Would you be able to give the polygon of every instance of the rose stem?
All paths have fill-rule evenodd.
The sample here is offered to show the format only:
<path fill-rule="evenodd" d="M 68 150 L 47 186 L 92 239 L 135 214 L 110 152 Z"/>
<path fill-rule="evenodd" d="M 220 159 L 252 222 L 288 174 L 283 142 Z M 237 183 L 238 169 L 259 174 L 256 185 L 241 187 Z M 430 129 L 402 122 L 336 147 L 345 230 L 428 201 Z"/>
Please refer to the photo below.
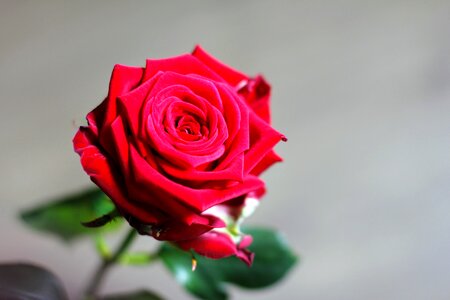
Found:
<path fill-rule="evenodd" d="M 104 276 L 108 270 L 120 257 L 129 246 L 137 234 L 136 230 L 132 228 L 128 233 L 117 249 L 115 251 L 111 257 L 107 258 L 103 258 L 102 262 L 95 272 L 93 277 L 90 282 L 88 287 L 85 293 L 86 299 L 96 299 L 98 289 L 100 286 L 104 278 Z"/>

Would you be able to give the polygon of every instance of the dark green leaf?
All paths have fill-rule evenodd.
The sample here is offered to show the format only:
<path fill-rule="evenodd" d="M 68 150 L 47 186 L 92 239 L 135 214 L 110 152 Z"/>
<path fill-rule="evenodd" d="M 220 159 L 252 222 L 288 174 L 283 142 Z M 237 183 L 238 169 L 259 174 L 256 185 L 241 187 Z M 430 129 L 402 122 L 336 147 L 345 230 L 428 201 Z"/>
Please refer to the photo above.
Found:
<path fill-rule="evenodd" d="M 160 252 L 160 256 L 165 266 L 167 267 L 178 282 L 184 286 L 188 291 L 202 299 L 215 299 L 219 300 L 228 298 L 225 290 L 218 278 L 212 274 L 210 269 L 205 265 L 199 266 L 193 273 L 192 268 L 191 254 L 181 250 L 167 243 L 164 243 L 161 248 Z"/>
<path fill-rule="evenodd" d="M 208 259 L 196 254 L 198 265 L 195 272 L 191 272 L 191 254 L 181 250 L 168 244 L 164 244 L 161 249 L 160 255 L 165 264 L 178 281 L 189 291 L 203 299 L 226 299 L 227 297 L 224 287 L 225 282 L 231 283 L 246 288 L 262 288 L 275 283 L 285 276 L 291 268 L 296 263 L 297 258 L 284 240 L 278 233 L 268 229 L 255 228 L 251 229 L 250 228 L 243 231 L 252 235 L 254 239 L 253 244 L 248 248 L 255 253 L 255 260 L 250 268 L 238 259 L 233 257 L 217 260 Z"/>
<path fill-rule="evenodd" d="M 31 227 L 38 230 L 54 234 L 66 241 L 70 241 L 83 235 L 97 233 L 103 231 L 117 229 L 121 223 L 121 219 L 115 219 L 103 227 L 99 228 L 87 228 L 82 225 L 82 222 L 88 222 L 109 213 L 115 209 L 114 205 L 106 195 L 100 189 L 96 188 L 84 192 L 70 195 L 62 199 L 55 200 L 33 209 L 22 212 L 21 217 L 24 222 Z"/>
<path fill-rule="evenodd" d="M 28 264 L 19 263 L 15 264 L 4 264 L 0 265 L 0 299 L 20 300 L 24 299 L 43 300 L 63 300 L 68 299 L 67 295 L 59 279 L 54 275 L 48 271 L 40 267 L 35 266 Z"/>
<path fill-rule="evenodd" d="M 105 297 L 102 297 L 101 300 L 164 300 L 161 297 L 153 292 L 142 290 L 144 291 L 140 291 L 129 293 L 123 293 L 114 295 L 110 295 Z"/>
<path fill-rule="evenodd" d="M 281 235 L 273 230 L 260 228 L 254 228 L 243 231 L 253 236 L 254 240 L 249 249 L 256 254 L 252 267 L 248 267 L 235 257 L 228 258 L 215 261 L 217 266 L 215 268 L 219 269 L 222 280 L 247 288 L 260 288 L 268 286 L 275 283 L 285 276 L 289 270 L 293 267 L 297 260 L 297 256 L 292 251 L 287 243 Z"/>

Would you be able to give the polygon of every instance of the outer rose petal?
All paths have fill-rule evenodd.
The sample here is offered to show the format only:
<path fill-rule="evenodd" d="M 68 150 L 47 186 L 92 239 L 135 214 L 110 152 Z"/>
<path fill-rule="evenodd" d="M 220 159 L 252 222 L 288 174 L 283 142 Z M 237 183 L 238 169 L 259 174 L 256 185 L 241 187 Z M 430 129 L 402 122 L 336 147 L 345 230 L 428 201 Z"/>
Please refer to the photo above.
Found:
<path fill-rule="evenodd" d="M 227 81 L 231 86 L 236 86 L 242 81 L 249 78 L 244 74 L 224 64 L 209 54 L 203 49 L 198 45 L 193 49 L 192 55 L 201 61 Z"/>
<path fill-rule="evenodd" d="M 262 75 L 259 75 L 254 78 L 250 78 L 246 75 L 224 64 L 208 53 L 204 49 L 197 45 L 193 51 L 192 55 L 196 57 L 207 65 L 213 70 L 225 78 L 226 81 L 237 88 L 238 92 L 243 98 L 252 111 L 263 120 L 270 124 L 271 123 L 270 106 L 270 102 L 271 86 Z M 273 164 L 283 160 L 272 150 L 258 163 L 254 167 L 251 171 L 251 174 L 255 175 L 259 175 Z"/>
<path fill-rule="evenodd" d="M 83 167 L 91 178 L 114 202 L 129 221 L 132 226 L 139 224 L 159 224 L 155 230 L 145 233 L 152 235 L 156 238 L 162 240 L 175 240 L 192 239 L 214 228 L 225 227 L 223 221 L 216 217 L 208 215 L 202 216 L 199 218 L 192 216 L 191 224 L 184 224 L 171 218 L 167 222 L 167 216 L 165 212 L 159 210 L 156 206 L 152 206 L 151 202 L 141 203 L 130 201 L 122 186 L 118 185 L 118 181 L 113 170 L 104 156 L 100 153 L 98 148 L 89 143 L 89 128 L 81 128 L 74 138 L 74 145 L 75 149 L 81 156 L 81 160 Z M 130 218 L 127 216 L 134 216 Z"/>
<path fill-rule="evenodd" d="M 248 173 L 252 171 L 263 158 L 271 151 L 274 146 L 284 138 L 284 136 L 271 127 L 271 126 L 259 117 L 253 112 L 250 112 L 250 148 L 245 156 L 245 163 L 244 172 Z"/>
<path fill-rule="evenodd" d="M 86 119 L 88 123 L 90 129 L 95 136 L 98 137 L 99 131 L 98 132 L 98 127 L 102 125 L 103 120 L 107 104 L 107 100 L 104 100 L 93 110 L 86 116 Z"/>
<path fill-rule="evenodd" d="M 127 198 L 119 179 L 111 167 L 107 159 L 100 151 L 97 147 L 91 144 L 89 128 L 81 127 L 73 139 L 74 147 L 75 151 L 81 155 L 81 163 L 85 171 L 90 177 L 92 181 L 96 184 L 111 198 L 121 211 L 123 213 L 132 215 L 144 222 L 149 223 L 156 223 L 164 220 L 164 216 L 157 209 L 153 208 L 149 205 L 137 205 Z"/>
<path fill-rule="evenodd" d="M 196 189 L 185 186 L 175 182 L 164 176 L 148 165 L 142 157 L 132 148 L 130 158 L 130 162 L 133 166 L 133 172 L 136 182 L 144 186 L 151 187 L 157 190 L 163 190 L 169 195 L 176 198 L 181 202 L 201 212 L 213 206 L 223 202 L 246 194 L 264 187 L 264 183 L 257 177 L 251 175 L 245 176 L 243 183 L 236 183 L 231 186 L 225 186 L 220 189 L 206 188 Z"/>
<path fill-rule="evenodd" d="M 264 78 L 260 74 L 254 78 L 247 80 L 242 81 L 242 86 L 238 86 L 238 92 L 245 100 L 245 101 L 257 115 L 270 124 L 271 123 L 270 108 L 270 101 L 271 87 Z"/>
<path fill-rule="evenodd" d="M 123 94 L 127 93 L 134 89 L 141 81 L 142 77 L 144 73 L 144 69 L 139 67 L 132 67 L 121 65 L 115 65 L 111 77 L 109 91 L 108 96 L 106 100 L 106 109 L 104 113 L 104 117 L 102 121 L 101 128 L 105 125 L 109 124 L 114 120 L 117 115 L 117 98 Z"/>
<path fill-rule="evenodd" d="M 195 239 L 178 242 L 176 244 L 185 251 L 193 250 L 199 254 L 214 259 L 218 259 L 228 257 L 234 255 L 236 256 L 250 266 L 253 262 L 254 254 L 244 248 L 251 244 L 251 237 L 247 236 L 243 238 L 241 244 L 236 245 L 230 237 L 226 234 L 214 231 L 210 231 L 202 235 Z"/>
<path fill-rule="evenodd" d="M 167 193 L 160 194 L 157 189 L 147 185 L 141 186 L 134 181 L 134 175 L 135 171 L 133 170 L 129 160 L 129 153 L 132 151 L 137 151 L 134 147 L 129 145 L 132 141 L 127 141 L 125 129 L 122 122 L 122 118 L 119 116 L 111 125 L 109 133 L 111 132 L 112 139 L 114 143 L 116 155 L 118 159 L 116 159 L 121 167 L 120 172 L 123 176 L 123 183 L 127 191 L 127 196 L 137 202 L 141 202 L 145 205 L 147 204 L 159 209 L 167 215 L 178 220 L 184 220 L 189 225 L 202 218 L 197 216 L 196 212 L 188 207 L 170 197 L 167 197 Z M 165 199 L 165 201 L 161 203 L 160 199 Z"/>
<path fill-rule="evenodd" d="M 218 81 L 223 81 L 222 77 L 216 74 L 203 63 L 196 58 L 188 54 L 184 54 L 186 55 L 182 55 L 170 58 L 162 59 L 147 59 L 144 77 L 144 81 L 154 76 L 157 72 L 164 71 L 164 72 L 168 71 L 173 72 L 184 75 L 189 74 L 195 74 L 200 75 L 204 77 Z"/>
<path fill-rule="evenodd" d="M 281 157 L 272 150 L 264 156 L 264 158 L 251 170 L 250 174 L 257 176 L 258 176 L 271 166 L 276 163 L 278 162 L 282 162 L 283 160 Z"/>
<path fill-rule="evenodd" d="M 222 228 L 226 226 L 224 222 L 220 219 L 214 216 L 208 215 L 203 216 L 208 220 L 208 224 L 203 224 L 195 223 L 188 225 L 176 221 L 175 219 L 171 221 L 153 226 L 154 225 L 144 224 L 135 221 L 132 217 L 128 217 L 129 224 L 137 229 L 140 234 L 149 235 L 153 236 L 156 239 L 162 241 L 180 241 L 193 239 L 215 228 Z"/>

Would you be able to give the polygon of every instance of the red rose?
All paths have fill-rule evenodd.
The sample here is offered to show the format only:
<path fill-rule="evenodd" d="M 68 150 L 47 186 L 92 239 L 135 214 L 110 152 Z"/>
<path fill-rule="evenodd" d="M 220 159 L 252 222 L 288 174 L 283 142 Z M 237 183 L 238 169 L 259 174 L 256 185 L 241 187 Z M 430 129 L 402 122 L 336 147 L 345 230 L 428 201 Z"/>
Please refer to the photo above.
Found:
<path fill-rule="evenodd" d="M 197 46 L 193 53 L 166 59 L 148 60 L 144 68 L 116 65 L 112 74 L 108 96 L 100 105 L 87 115 L 88 126 L 80 128 L 73 140 L 75 151 L 80 155 L 83 168 L 91 178 L 113 201 L 122 215 L 142 234 L 148 234 L 159 240 L 169 240 L 186 250 L 193 249 L 206 257 L 217 258 L 235 255 L 250 264 L 253 256 L 244 248 L 251 243 L 251 238 L 243 236 L 239 230 L 239 224 L 256 201 L 264 192 L 264 183 L 257 176 L 271 165 L 281 159 L 271 149 L 284 137 L 270 126 L 269 103 L 270 87 L 262 77 L 251 78 L 221 63 Z"/>

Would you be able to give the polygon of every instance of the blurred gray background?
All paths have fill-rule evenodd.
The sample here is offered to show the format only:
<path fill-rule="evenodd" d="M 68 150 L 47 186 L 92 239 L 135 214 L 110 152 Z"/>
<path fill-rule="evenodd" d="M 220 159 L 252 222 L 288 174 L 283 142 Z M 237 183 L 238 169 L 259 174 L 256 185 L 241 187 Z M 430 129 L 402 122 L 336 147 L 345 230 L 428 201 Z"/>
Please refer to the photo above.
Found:
<path fill-rule="evenodd" d="M 303 260 L 280 285 L 256 293 L 233 288 L 233 299 L 377 300 L 450 299 L 450 1 L 159 1 L 36 1 L 0 0 L 0 208 L 0 261 L 23 260 L 37 262 L 47 266 L 61 277 L 73 298 L 78 296 L 98 261 L 90 241 L 68 247 L 48 236 L 40 236 L 22 225 L 16 217 L 19 210 L 90 185 L 72 148 L 71 139 L 86 113 L 98 104 L 107 92 L 109 76 L 114 64 L 142 65 L 147 57 L 166 57 L 189 52 L 197 42 L 221 60 L 250 74 L 262 72 L 273 85 L 273 126 L 287 135 L 290 141 L 276 147 L 286 162 L 274 166 L 265 176 L 270 191 L 249 223 L 273 226 L 283 231 Z M 150 286 L 169 299 L 190 299 L 160 265 L 145 268 L 123 267 L 112 271 L 102 291 L 112 292 Z M 152 240 L 143 238 L 135 247 L 140 250 L 156 246 Z"/>

